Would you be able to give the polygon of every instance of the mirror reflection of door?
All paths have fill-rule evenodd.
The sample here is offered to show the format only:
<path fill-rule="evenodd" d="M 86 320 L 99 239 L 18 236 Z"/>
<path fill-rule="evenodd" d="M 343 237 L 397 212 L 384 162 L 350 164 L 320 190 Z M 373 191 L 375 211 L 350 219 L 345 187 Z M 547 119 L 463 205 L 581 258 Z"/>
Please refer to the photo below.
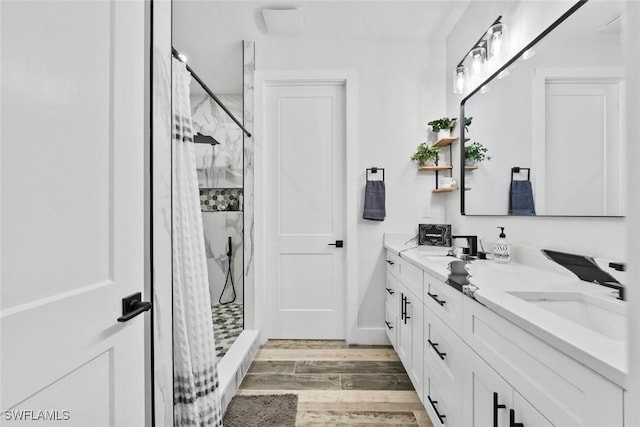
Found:
<path fill-rule="evenodd" d="M 619 82 L 607 79 L 593 78 L 581 80 L 547 79 L 545 86 L 545 103 L 544 126 L 545 131 L 544 156 L 544 165 L 545 187 L 538 187 L 538 208 L 540 213 L 552 214 L 561 212 L 567 215 L 620 215 L 619 203 L 621 163 L 619 134 L 620 124 L 619 97 Z M 559 186 L 569 190 L 564 193 L 554 189 Z"/>

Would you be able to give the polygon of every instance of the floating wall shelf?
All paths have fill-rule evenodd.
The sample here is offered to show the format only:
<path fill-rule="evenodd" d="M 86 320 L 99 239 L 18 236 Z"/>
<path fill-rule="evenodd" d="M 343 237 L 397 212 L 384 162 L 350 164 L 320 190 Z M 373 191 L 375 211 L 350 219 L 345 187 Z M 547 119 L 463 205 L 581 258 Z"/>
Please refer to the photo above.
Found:
<path fill-rule="evenodd" d="M 453 166 L 449 165 L 435 165 L 431 166 L 420 166 L 418 167 L 418 171 L 436 171 L 451 170 Z"/>
<path fill-rule="evenodd" d="M 444 138 L 440 139 L 433 144 L 433 146 L 440 147 L 448 146 L 449 145 L 459 140 L 459 137 L 447 137 L 449 138 Z M 469 138 L 465 138 L 464 141 L 469 141 Z"/>
<path fill-rule="evenodd" d="M 443 147 L 451 144 L 457 141 L 458 141 L 459 138 L 457 137 L 451 137 L 447 138 L 444 138 L 440 139 L 433 144 L 433 146 L 439 147 Z"/>
<path fill-rule="evenodd" d="M 474 170 L 478 169 L 478 166 L 465 166 L 465 170 Z"/>
<path fill-rule="evenodd" d="M 434 193 L 438 193 L 451 192 L 459 190 L 459 187 L 457 186 L 453 187 L 443 187 L 437 188 L 433 190 Z"/>

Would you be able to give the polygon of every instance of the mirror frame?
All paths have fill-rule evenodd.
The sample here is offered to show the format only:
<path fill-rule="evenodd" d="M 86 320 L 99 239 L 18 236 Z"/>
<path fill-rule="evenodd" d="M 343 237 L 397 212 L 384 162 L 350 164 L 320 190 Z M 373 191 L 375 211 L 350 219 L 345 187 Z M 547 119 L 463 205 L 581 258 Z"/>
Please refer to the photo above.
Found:
<path fill-rule="evenodd" d="M 520 58 L 524 53 L 535 45 L 566 20 L 570 16 L 587 3 L 590 0 L 580 0 L 570 8 L 540 34 L 518 52 L 501 67 L 481 83 L 467 95 L 462 100 L 460 104 L 460 115 L 458 119 L 458 123 L 464 123 L 465 111 L 465 104 L 471 97 L 480 91 L 482 87 L 489 83 L 512 64 Z M 467 214 L 465 211 L 465 171 L 464 167 L 465 161 L 465 152 L 464 148 L 465 132 L 464 126 L 460 126 L 460 182 L 460 213 L 464 216 L 501 216 L 520 217 L 520 215 L 476 214 Z M 568 215 L 543 215 L 539 216 L 521 216 L 526 218 L 547 217 L 587 217 L 602 218 L 608 216 Z"/>

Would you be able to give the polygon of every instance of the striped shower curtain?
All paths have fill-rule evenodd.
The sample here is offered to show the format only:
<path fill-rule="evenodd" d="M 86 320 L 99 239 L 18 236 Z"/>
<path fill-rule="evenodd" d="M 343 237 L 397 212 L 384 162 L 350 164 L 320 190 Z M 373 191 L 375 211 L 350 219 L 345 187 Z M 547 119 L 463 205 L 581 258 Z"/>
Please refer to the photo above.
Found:
<path fill-rule="evenodd" d="M 172 69 L 173 161 L 172 169 L 173 219 L 173 303 L 174 423 L 175 427 L 199 426 L 222 426 L 222 418 L 214 341 L 203 229 L 202 224 L 191 119 L 189 88 L 191 77 L 183 63 L 173 58 Z"/>

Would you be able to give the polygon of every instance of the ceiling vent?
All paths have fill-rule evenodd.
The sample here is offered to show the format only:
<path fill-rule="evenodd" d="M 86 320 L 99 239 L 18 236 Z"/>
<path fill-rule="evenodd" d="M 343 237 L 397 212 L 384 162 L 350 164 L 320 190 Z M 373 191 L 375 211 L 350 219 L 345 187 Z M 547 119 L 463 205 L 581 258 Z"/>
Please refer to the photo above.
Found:
<path fill-rule="evenodd" d="M 292 8 L 294 9 L 263 9 L 262 12 L 268 34 L 273 35 L 292 36 L 302 34 L 304 25 L 302 9 Z"/>

